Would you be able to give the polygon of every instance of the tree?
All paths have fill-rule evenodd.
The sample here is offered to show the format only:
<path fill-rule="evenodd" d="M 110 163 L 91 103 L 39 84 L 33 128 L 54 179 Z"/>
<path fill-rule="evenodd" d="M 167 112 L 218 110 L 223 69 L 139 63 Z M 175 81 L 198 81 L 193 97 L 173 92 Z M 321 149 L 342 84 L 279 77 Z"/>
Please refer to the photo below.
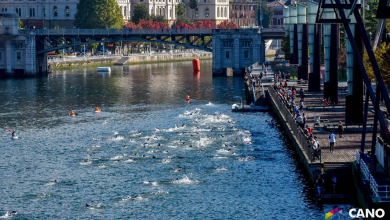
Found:
<path fill-rule="evenodd" d="M 368 34 L 369 33 L 371 32 L 373 36 L 375 35 L 376 31 L 379 21 L 380 20 L 376 18 L 377 9 L 378 9 L 379 0 L 373 0 L 368 2 L 367 1 L 368 6 L 368 10 L 366 10 L 365 20 L 366 24 L 365 28 Z"/>
<path fill-rule="evenodd" d="M 390 85 L 390 44 L 384 43 L 382 43 L 374 52 L 375 57 L 378 65 L 385 84 L 388 86 Z M 368 56 L 367 51 L 364 55 L 364 64 L 368 75 L 370 79 L 376 79 L 372 66 L 372 65 Z"/>
<path fill-rule="evenodd" d="M 269 28 L 271 25 L 273 17 L 274 11 L 273 13 L 273 8 L 268 6 L 269 5 L 264 4 L 263 7 L 263 17 L 262 24 L 263 28 Z"/>
<path fill-rule="evenodd" d="M 176 5 L 175 9 L 177 17 L 182 17 L 182 16 L 184 17 L 185 16 L 186 8 L 185 4 L 182 2 L 180 2 L 180 3 Z"/>
<path fill-rule="evenodd" d="M 230 22 L 226 20 L 222 22 L 218 25 L 217 26 L 218 28 L 223 29 L 236 29 L 241 28 L 235 23 L 233 22 L 235 21 L 230 21 Z"/>
<path fill-rule="evenodd" d="M 193 20 L 194 9 L 198 8 L 197 7 L 197 0 L 189 0 L 189 6 L 192 10 L 192 18 Z"/>
<path fill-rule="evenodd" d="M 290 39 L 289 35 L 288 35 L 284 36 L 284 37 L 282 41 L 282 46 L 281 50 L 283 51 L 285 55 L 285 59 L 288 60 L 290 57 Z"/>
<path fill-rule="evenodd" d="M 181 23 L 188 24 L 186 25 L 191 25 L 195 22 L 194 21 L 190 19 L 183 16 L 181 16 L 177 18 L 174 26 L 174 27 L 178 28 L 176 26 Z"/>
<path fill-rule="evenodd" d="M 148 9 L 143 5 L 139 3 L 134 7 L 134 14 L 132 18 L 132 22 L 136 24 L 141 20 L 139 19 L 148 20 L 150 18 Z"/>
<path fill-rule="evenodd" d="M 133 22 L 129 22 L 125 24 L 124 24 L 123 28 L 134 29 L 136 29 L 137 28 L 135 24 Z"/>
<path fill-rule="evenodd" d="M 108 28 L 122 28 L 123 24 L 123 16 L 120 8 L 118 4 L 115 0 L 80 0 L 77 6 L 77 13 L 75 14 L 75 18 L 74 25 L 78 28 L 88 29 L 101 28 L 107 29 Z"/>
<path fill-rule="evenodd" d="M 153 21 L 162 22 L 167 22 L 167 18 L 166 20 L 165 16 L 161 15 L 149 15 L 149 20 Z"/>
<path fill-rule="evenodd" d="M 23 23 L 20 19 L 19 17 L 19 29 L 22 29 L 23 25 Z"/>

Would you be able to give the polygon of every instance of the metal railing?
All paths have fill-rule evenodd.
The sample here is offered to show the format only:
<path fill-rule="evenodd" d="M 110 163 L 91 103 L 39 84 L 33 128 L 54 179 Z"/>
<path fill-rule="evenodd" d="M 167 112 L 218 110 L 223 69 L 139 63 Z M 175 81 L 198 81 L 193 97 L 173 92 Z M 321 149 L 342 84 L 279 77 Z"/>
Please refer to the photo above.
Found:
<path fill-rule="evenodd" d="M 263 33 L 266 32 L 284 32 L 285 30 L 285 28 L 264 28 L 262 29 L 261 29 Z"/>
<path fill-rule="evenodd" d="M 378 199 L 380 197 L 378 193 L 378 186 L 375 180 L 370 173 L 370 172 L 367 166 L 361 157 L 358 150 L 356 150 L 356 161 L 359 166 L 361 172 L 364 178 L 364 180 L 369 182 L 370 189 L 374 196 Z"/>
<path fill-rule="evenodd" d="M 302 150 L 309 162 L 310 163 L 314 161 L 313 154 L 313 149 L 309 147 L 310 144 L 305 135 L 302 129 L 297 123 L 297 122 L 293 117 L 293 116 L 283 103 L 280 100 L 278 96 L 274 90 L 270 85 L 268 89 L 270 96 L 271 97 L 279 110 L 279 112 L 284 118 L 290 130 L 295 137 L 298 144 Z M 322 155 L 320 151 L 320 163 L 322 163 Z"/>
<path fill-rule="evenodd" d="M 26 30 L 33 32 L 38 35 L 96 35 L 108 35 L 106 36 L 113 35 L 117 35 L 140 34 L 196 34 L 212 34 L 212 28 L 170 28 L 148 29 L 124 29 L 46 29 L 30 30 Z"/>

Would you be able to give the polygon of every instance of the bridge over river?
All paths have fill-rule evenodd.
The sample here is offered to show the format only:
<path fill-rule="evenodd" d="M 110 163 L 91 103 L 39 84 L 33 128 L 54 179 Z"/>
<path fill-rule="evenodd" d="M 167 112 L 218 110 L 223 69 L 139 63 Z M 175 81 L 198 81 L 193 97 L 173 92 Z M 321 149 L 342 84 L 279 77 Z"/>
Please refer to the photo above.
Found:
<path fill-rule="evenodd" d="M 206 51 L 213 52 L 213 72 L 217 75 L 223 75 L 227 72 L 239 74 L 244 69 L 250 65 L 257 62 L 263 62 L 265 55 L 265 40 L 270 39 L 282 39 L 285 32 L 283 28 L 275 29 L 261 29 L 257 28 L 239 29 L 210 29 L 212 28 L 199 29 L 195 28 L 191 29 L 176 28 L 162 29 L 46 29 L 18 30 L 18 17 L 15 13 L 9 12 L 2 12 L 0 18 L 2 20 L 7 20 L 9 25 L 0 27 L 0 56 L 4 54 L 5 59 L 0 59 L 0 76 L 33 76 L 46 74 L 47 70 L 47 53 L 53 51 L 60 49 L 95 43 L 108 43 L 137 41 L 140 42 L 155 42 L 182 46 Z"/>

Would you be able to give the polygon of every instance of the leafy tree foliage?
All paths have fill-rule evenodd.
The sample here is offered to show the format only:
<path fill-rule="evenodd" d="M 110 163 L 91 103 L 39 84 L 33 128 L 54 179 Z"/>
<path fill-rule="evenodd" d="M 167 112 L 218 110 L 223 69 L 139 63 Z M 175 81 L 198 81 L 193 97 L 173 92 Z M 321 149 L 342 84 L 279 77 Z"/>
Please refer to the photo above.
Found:
<path fill-rule="evenodd" d="M 263 5 L 263 19 L 262 24 L 264 28 L 268 28 L 272 25 L 271 24 L 273 17 L 274 11 L 273 13 L 273 8 L 268 6 L 269 5 Z"/>
<path fill-rule="evenodd" d="M 99 28 L 122 28 L 123 24 L 123 16 L 120 8 L 118 4 L 115 0 L 80 0 L 77 6 L 77 13 L 75 14 L 75 18 L 74 25 L 78 28 L 88 29 Z"/>
<path fill-rule="evenodd" d="M 134 14 L 132 18 L 132 22 L 136 24 L 141 20 L 139 19 L 145 20 L 149 20 L 150 17 L 148 9 L 143 5 L 139 3 L 134 7 Z"/>
<path fill-rule="evenodd" d="M 179 17 L 185 16 L 186 8 L 185 4 L 182 2 L 180 2 L 180 3 L 176 5 L 175 10 L 178 18 Z"/>
<path fill-rule="evenodd" d="M 384 43 L 382 43 L 374 52 L 375 57 L 377 62 L 382 76 L 385 84 L 388 86 L 390 85 L 390 44 Z M 375 75 L 370 61 L 367 53 L 365 53 L 364 56 L 364 62 L 367 73 L 370 79 L 375 79 Z"/>
<path fill-rule="evenodd" d="M 192 10 L 192 18 L 193 20 L 194 9 L 198 8 L 197 7 L 197 0 L 189 0 L 189 6 Z"/>
<path fill-rule="evenodd" d="M 286 60 L 290 58 L 290 40 L 289 35 L 288 35 L 284 36 L 284 37 L 282 41 L 282 45 L 281 49 L 285 54 L 285 58 Z"/>

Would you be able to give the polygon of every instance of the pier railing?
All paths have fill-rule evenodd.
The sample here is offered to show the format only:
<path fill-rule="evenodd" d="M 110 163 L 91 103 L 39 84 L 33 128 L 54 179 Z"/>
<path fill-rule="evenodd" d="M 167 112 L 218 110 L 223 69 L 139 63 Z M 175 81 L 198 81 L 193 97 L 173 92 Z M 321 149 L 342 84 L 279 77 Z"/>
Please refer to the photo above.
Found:
<path fill-rule="evenodd" d="M 279 113 L 282 115 L 286 122 L 290 130 L 295 137 L 296 140 L 298 144 L 301 148 L 306 157 L 310 163 L 313 162 L 313 149 L 309 147 L 309 143 L 302 129 L 297 123 L 297 122 L 293 117 L 293 116 L 283 103 L 280 100 L 280 99 L 271 85 L 268 89 L 270 95 L 279 110 Z M 322 158 L 320 153 L 320 163 L 322 162 Z"/>

